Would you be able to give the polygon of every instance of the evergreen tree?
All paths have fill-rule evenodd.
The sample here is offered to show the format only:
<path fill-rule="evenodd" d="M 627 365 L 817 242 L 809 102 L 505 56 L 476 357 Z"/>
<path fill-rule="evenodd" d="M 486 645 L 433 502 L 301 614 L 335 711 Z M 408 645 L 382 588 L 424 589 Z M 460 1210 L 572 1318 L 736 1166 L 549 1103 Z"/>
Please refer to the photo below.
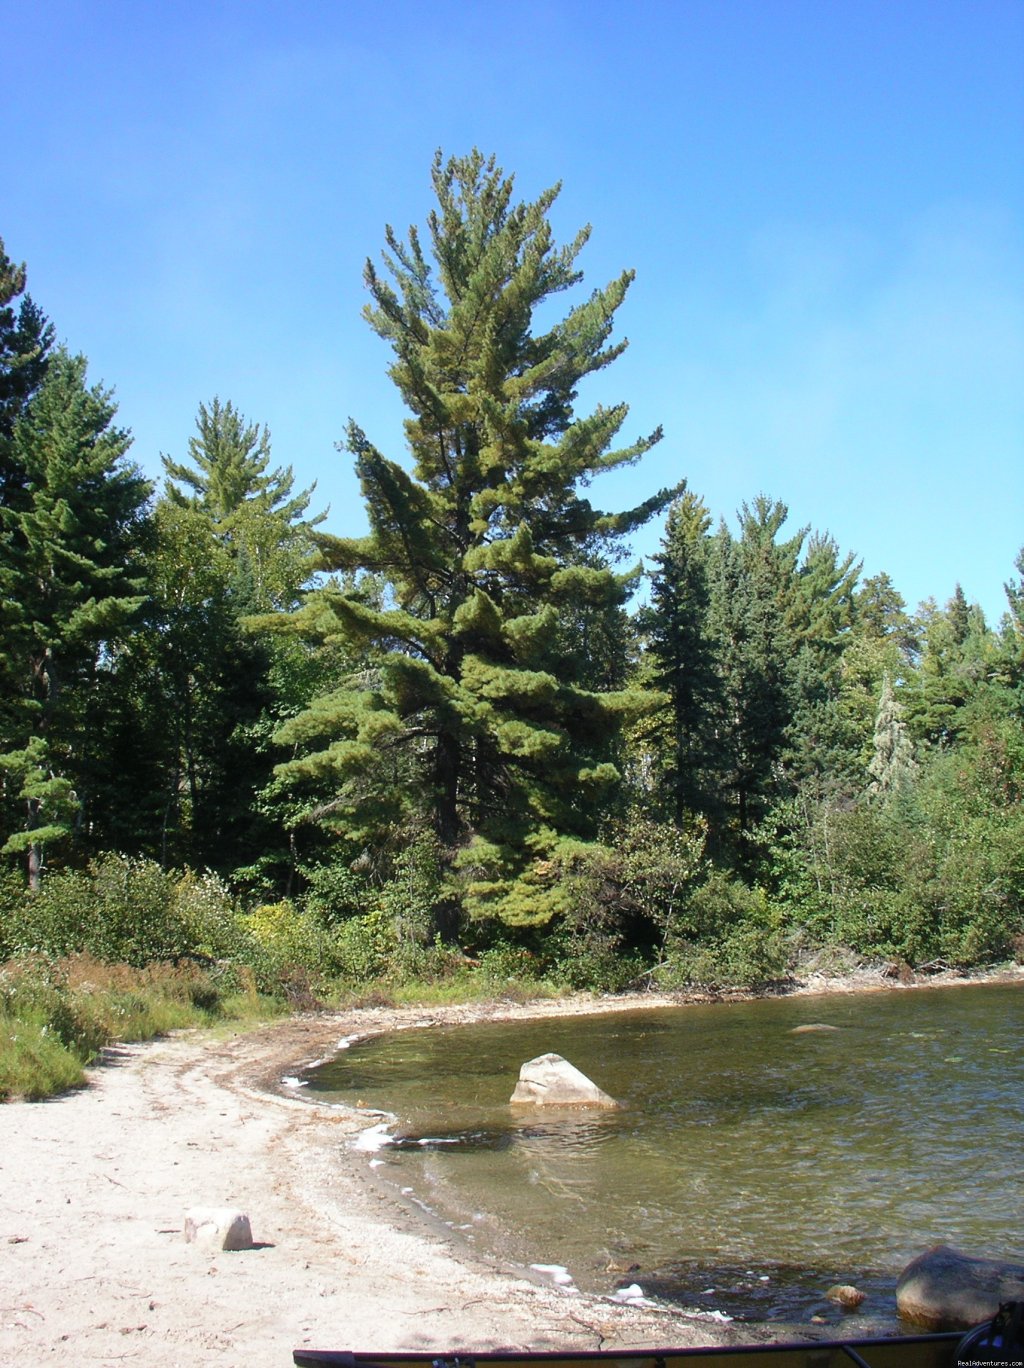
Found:
<path fill-rule="evenodd" d="M 29 476 L 14 447 L 14 432 L 45 375 L 54 331 L 25 292 L 26 275 L 24 266 L 16 266 L 9 260 L 0 239 L 0 531 L 3 537 L 3 556 L 0 562 L 0 638 L 6 645 L 22 614 L 19 602 L 20 588 L 15 568 L 14 521 L 18 512 L 24 512 L 29 501 Z M 0 652 L 0 711 L 7 711 L 20 695 L 22 680 L 17 655 L 6 649 Z"/>
<path fill-rule="evenodd" d="M 759 821 L 769 803 L 777 794 L 777 781 L 796 705 L 796 642 L 788 620 L 793 580 L 806 530 L 784 542 L 775 541 L 787 515 L 786 506 L 760 497 L 739 511 L 741 538 L 734 539 L 723 522 L 713 540 L 709 560 L 710 581 L 709 624 L 716 643 L 716 666 L 719 679 L 719 715 L 715 763 L 717 779 L 729 815 L 727 830 L 711 830 L 712 838 L 727 845 L 736 833 L 746 833 Z"/>
<path fill-rule="evenodd" d="M 45 376 L 48 358 L 53 341 L 53 328 L 29 296 L 24 295 L 26 279 L 24 266 L 15 266 L 6 255 L 2 239 L 0 239 L 0 507 L 10 507 L 23 503 L 26 492 L 27 474 L 19 464 L 12 445 L 14 430 Z"/>
<path fill-rule="evenodd" d="M 589 230 L 558 249 L 547 216 L 559 189 L 546 190 L 534 203 L 514 203 L 512 179 L 476 152 L 432 166 L 437 206 L 428 219 L 433 268 L 414 226 L 404 242 L 388 227 L 385 277 L 367 263 L 367 321 L 395 352 L 389 372 L 411 414 L 404 425 L 413 463 L 411 472 L 383 455 L 353 422 L 347 436 L 367 505 L 371 531 L 363 538 L 319 537 L 325 563 L 330 569 L 381 573 L 390 585 L 388 607 L 379 610 L 338 589 L 325 590 L 306 614 L 330 615 L 334 634 L 375 663 L 281 729 L 280 739 L 302 751 L 281 772 L 289 783 L 334 781 L 336 794 L 323 816 L 356 840 L 378 839 L 414 796 L 454 872 L 451 904 L 438 915 L 451 926 L 459 900 L 468 912 L 519 923 L 544 922 L 563 908 L 559 869 L 594 839 L 601 810 L 618 779 L 612 745 L 620 723 L 645 705 L 637 691 L 594 689 L 576 650 L 565 652 L 564 623 L 569 614 L 605 620 L 627 597 L 630 581 L 606 564 L 619 539 L 669 503 L 674 491 L 663 491 L 628 513 L 601 513 L 584 494 L 592 476 L 636 461 L 661 434 L 613 447 L 628 410 L 622 403 L 579 419 L 572 411 L 578 382 L 608 366 L 627 345 L 607 341 L 633 275 L 627 271 L 541 332 L 532 329 L 538 307 L 582 279 L 574 264 Z M 412 781 L 399 796 L 390 788 L 395 756 Z"/>
<path fill-rule="evenodd" d="M 232 405 L 218 400 L 200 406 L 186 464 L 164 456 L 165 490 L 155 509 L 153 542 L 145 561 L 151 597 L 138 631 L 118 655 L 115 686 L 106 695 L 106 710 L 94 719 L 94 730 L 129 782 L 107 784 L 91 834 L 102 846 L 141 850 L 164 863 L 211 867 L 225 874 L 259 859 L 279 838 L 274 826 L 259 809 L 258 796 L 270 778 L 273 759 L 270 742 L 275 716 L 274 662 L 283 649 L 248 627 L 249 614 L 294 607 L 313 568 L 312 528 L 320 519 L 305 519 L 311 491 L 294 492 L 291 468 L 271 468 L 270 432 L 246 420 Z"/>
<path fill-rule="evenodd" d="M 923 645 L 912 691 L 908 691 L 908 720 L 915 738 L 931 745 L 953 745 L 963 734 L 968 707 L 995 667 L 997 644 L 987 626 L 980 606 L 968 605 L 959 584 L 943 610 L 930 600 L 920 606 L 917 619 Z"/>
<path fill-rule="evenodd" d="M 718 811 L 718 799 L 711 780 L 718 688 L 714 644 L 709 634 L 708 552 L 711 517 L 701 499 L 687 490 L 671 506 L 652 581 L 651 605 L 638 615 L 646 646 L 646 669 L 641 679 L 666 695 L 666 705 L 641 725 L 641 741 L 654 745 L 660 759 L 658 785 L 678 826 L 687 813 Z"/>
<path fill-rule="evenodd" d="M 45 378 L 13 429 L 11 444 L 15 467 L 25 474 L 24 497 L 0 510 L 5 548 L 1 588 L 8 611 L 3 624 L 3 651 L 10 688 L 5 694 L 0 772 L 3 777 L 5 853 L 26 852 L 30 884 L 38 885 L 46 845 L 67 836 L 83 813 L 86 741 L 83 699 L 96 687 L 113 644 L 144 601 L 137 572 L 139 544 L 150 487 L 125 459 L 130 435 L 113 425 L 116 410 L 107 391 L 86 384 L 86 360 L 58 349 L 51 358 Z"/>
<path fill-rule="evenodd" d="M 904 654 L 908 664 L 913 664 L 920 650 L 920 642 L 916 626 L 906 611 L 906 602 L 896 589 L 889 575 L 883 572 L 866 579 L 854 595 L 853 606 L 853 624 L 860 636 L 880 641 L 894 642 Z"/>
<path fill-rule="evenodd" d="M 885 676 L 889 676 L 895 687 L 908 684 L 914 679 L 920 644 L 915 625 L 906 611 L 906 603 L 885 572 L 864 581 L 853 597 L 852 621 L 842 652 L 837 703 L 849 751 L 848 758 L 854 772 L 860 776 L 871 762 L 874 742 L 874 725 Z"/>
<path fill-rule="evenodd" d="M 854 591 L 861 567 L 851 552 L 842 557 L 834 538 L 814 532 L 808 538 L 801 565 L 795 575 L 787 623 L 797 651 L 795 665 L 796 699 L 789 740 L 787 763 L 793 782 L 819 793 L 853 783 L 857 770 L 857 737 L 849 732 L 840 702 L 843 658 L 849 644 L 854 613 Z"/>
<path fill-rule="evenodd" d="M 874 751 L 868 770 L 871 780 L 868 790 L 873 796 L 887 796 L 897 792 L 911 782 L 917 769 L 913 754 L 913 747 L 904 719 L 904 711 L 894 691 L 890 676 L 885 673 L 874 728 Z"/>
<path fill-rule="evenodd" d="M 1004 585 L 1008 606 L 1008 610 L 1002 619 L 998 668 L 1001 678 L 1011 689 L 1016 690 L 1018 701 L 1018 714 L 1024 717 L 1024 548 L 1022 548 L 1014 562 L 1019 578 L 1010 580 Z"/>
<path fill-rule="evenodd" d="M 1022 547 L 1015 561 L 1015 567 L 1018 573 L 1018 578 L 1007 581 L 1004 586 L 1008 602 L 1009 618 L 1010 629 L 1020 638 L 1024 638 L 1024 547 Z"/>
<path fill-rule="evenodd" d="M 326 515 L 305 519 L 314 487 L 295 493 L 292 467 L 268 468 L 272 457 L 269 429 L 248 422 L 229 402 L 223 405 L 216 396 L 209 407 L 201 403 L 196 421 L 197 434 L 189 438 L 189 465 L 161 456 L 166 474 L 165 495 L 172 504 L 198 512 L 211 524 L 217 541 L 227 549 L 232 559 L 232 592 L 239 614 L 294 608 L 299 588 L 311 574 L 313 550 L 310 533 Z"/>

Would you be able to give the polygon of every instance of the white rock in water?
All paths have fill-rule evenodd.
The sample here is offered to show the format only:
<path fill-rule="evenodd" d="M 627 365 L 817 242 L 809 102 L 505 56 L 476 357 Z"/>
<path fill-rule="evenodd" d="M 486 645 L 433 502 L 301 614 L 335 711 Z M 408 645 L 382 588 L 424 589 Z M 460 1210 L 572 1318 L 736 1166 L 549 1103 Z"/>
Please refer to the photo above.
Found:
<path fill-rule="evenodd" d="M 521 1067 L 519 1080 L 509 1102 L 517 1105 L 616 1108 L 619 1104 L 564 1058 L 554 1053 L 549 1053 L 526 1062 Z"/>
<path fill-rule="evenodd" d="M 184 1232 L 186 1242 L 194 1243 L 203 1248 L 222 1249 L 229 1252 L 254 1248 L 249 1218 L 244 1212 L 228 1208 L 194 1208 L 186 1214 Z"/>

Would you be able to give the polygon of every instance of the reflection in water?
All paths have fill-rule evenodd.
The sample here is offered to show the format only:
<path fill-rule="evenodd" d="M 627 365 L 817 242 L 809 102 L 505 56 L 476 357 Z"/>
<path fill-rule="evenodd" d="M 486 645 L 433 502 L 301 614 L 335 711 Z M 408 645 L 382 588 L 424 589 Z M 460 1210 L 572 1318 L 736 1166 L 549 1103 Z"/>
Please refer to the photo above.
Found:
<path fill-rule="evenodd" d="M 892 1315 L 894 1274 L 925 1246 L 942 1241 L 985 1255 L 1022 1258 L 1021 1136 L 1024 1132 L 1024 990 L 1015 985 L 799 999 L 407 1032 L 354 1045 L 336 1060 L 305 1075 L 311 1089 L 385 1108 L 401 1119 L 384 1168 L 459 1227 L 523 1261 L 568 1266 L 580 1288 L 604 1292 L 636 1280 L 648 1295 L 761 1319 L 842 1315 L 823 1295 L 834 1282 L 853 1282 L 869 1294 L 855 1326 L 873 1329 Z M 562 1054 L 623 1103 L 623 1110 L 547 1117 L 507 1106 L 521 1062 L 549 1050 Z M 794 1032 L 810 1022 L 835 1026 L 833 1031 Z"/>

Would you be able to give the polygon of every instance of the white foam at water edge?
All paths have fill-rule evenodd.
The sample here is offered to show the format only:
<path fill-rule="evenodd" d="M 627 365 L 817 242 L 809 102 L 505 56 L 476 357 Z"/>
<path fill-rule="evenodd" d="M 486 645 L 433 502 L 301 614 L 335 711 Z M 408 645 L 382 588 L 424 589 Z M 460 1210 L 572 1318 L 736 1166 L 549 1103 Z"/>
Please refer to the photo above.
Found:
<path fill-rule="evenodd" d="M 299 1088 L 307 1086 L 306 1081 L 294 1076 L 283 1076 L 280 1081 L 282 1086 L 286 1086 L 292 1088 Z"/>
<path fill-rule="evenodd" d="M 456 1145 L 460 1143 L 459 1137 L 440 1137 L 436 1138 L 426 1137 L 417 1139 L 416 1143 L 420 1146 L 442 1145 L 447 1144 Z"/>
<path fill-rule="evenodd" d="M 638 1284 L 634 1283 L 625 1287 L 618 1288 L 609 1298 L 614 1301 L 628 1304 L 643 1301 L 645 1297 L 643 1290 Z"/>
<path fill-rule="evenodd" d="M 388 1132 L 389 1122 L 383 1122 L 368 1128 L 361 1132 L 351 1144 L 351 1148 L 357 1151 L 374 1153 L 392 1144 L 392 1138 Z"/>
<path fill-rule="evenodd" d="M 353 1044 L 357 1042 L 363 1038 L 362 1033 L 356 1033 L 345 1037 L 338 1041 L 335 1047 L 338 1050 L 348 1049 Z"/>
<path fill-rule="evenodd" d="M 540 1264 L 530 1264 L 530 1268 L 545 1275 L 558 1285 L 563 1286 L 573 1285 L 574 1281 L 572 1276 L 566 1268 L 560 1265 Z"/>

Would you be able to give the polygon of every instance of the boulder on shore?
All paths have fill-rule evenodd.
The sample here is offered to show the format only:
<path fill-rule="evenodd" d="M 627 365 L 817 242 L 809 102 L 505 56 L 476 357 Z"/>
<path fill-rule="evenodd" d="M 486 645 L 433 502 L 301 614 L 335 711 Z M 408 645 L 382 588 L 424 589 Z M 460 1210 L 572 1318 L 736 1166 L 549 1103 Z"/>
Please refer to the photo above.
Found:
<path fill-rule="evenodd" d="M 936 1245 L 923 1253 L 906 1266 L 897 1282 L 896 1293 L 897 1307 L 900 1317 L 933 1331 L 949 1331 L 969 1328 L 992 1318 L 1002 1302 L 1024 1299 L 1024 1265 L 968 1256 L 948 1246 Z"/>
<path fill-rule="evenodd" d="M 205 1249 L 231 1251 L 246 1250 L 254 1247 L 249 1217 L 244 1212 L 229 1208 L 193 1208 L 186 1215 L 184 1229 L 185 1240 Z"/>
<path fill-rule="evenodd" d="M 564 1058 L 554 1053 L 548 1053 L 522 1064 L 518 1082 L 510 1100 L 512 1105 L 588 1108 L 617 1108 L 619 1104 Z"/>

